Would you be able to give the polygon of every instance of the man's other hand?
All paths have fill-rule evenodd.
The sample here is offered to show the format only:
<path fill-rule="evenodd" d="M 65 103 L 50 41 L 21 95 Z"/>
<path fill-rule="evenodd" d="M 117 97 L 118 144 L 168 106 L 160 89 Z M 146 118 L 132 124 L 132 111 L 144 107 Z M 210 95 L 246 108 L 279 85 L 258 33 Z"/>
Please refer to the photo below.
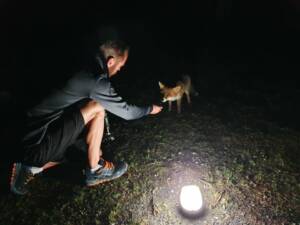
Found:
<path fill-rule="evenodd" d="M 150 114 L 155 114 L 159 113 L 162 109 L 163 107 L 162 106 L 154 105 L 153 104 L 152 111 L 151 110 Z"/>

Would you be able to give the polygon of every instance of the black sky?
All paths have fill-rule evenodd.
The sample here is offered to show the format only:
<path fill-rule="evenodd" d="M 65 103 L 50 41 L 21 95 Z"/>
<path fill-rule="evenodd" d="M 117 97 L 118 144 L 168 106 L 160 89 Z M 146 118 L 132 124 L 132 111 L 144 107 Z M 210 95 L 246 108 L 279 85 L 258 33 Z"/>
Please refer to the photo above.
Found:
<path fill-rule="evenodd" d="M 296 0 L 282 1 L 265 1 L 211 0 L 197 2 L 182 1 L 178 3 L 174 1 L 134 1 L 83 1 L 79 2 L 71 1 L 23 1 L 17 0 L 9 1 L 5 0 L 0 3 L 1 13 L 1 87 L 10 85 L 19 79 L 20 74 L 47 74 L 47 71 L 55 71 L 55 67 L 61 69 L 63 64 L 67 65 L 76 62 L 78 53 L 83 40 L 105 24 L 113 24 L 117 25 L 123 36 L 135 50 L 134 60 L 140 60 L 137 66 L 153 67 L 167 63 L 165 67 L 172 70 L 171 65 L 181 63 L 185 65 L 196 64 L 203 59 L 205 52 L 209 51 L 211 55 L 216 55 L 216 63 L 224 63 L 233 57 L 236 63 L 247 63 L 247 61 L 272 64 L 283 62 L 282 68 L 290 67 L 289 74 L 298 66 L 299 18 L 299 4 Z M 149 62 L 143 62 L 140 58 L 144 58 Z M 146 55 L 145 50 L 150 52 Z"/>

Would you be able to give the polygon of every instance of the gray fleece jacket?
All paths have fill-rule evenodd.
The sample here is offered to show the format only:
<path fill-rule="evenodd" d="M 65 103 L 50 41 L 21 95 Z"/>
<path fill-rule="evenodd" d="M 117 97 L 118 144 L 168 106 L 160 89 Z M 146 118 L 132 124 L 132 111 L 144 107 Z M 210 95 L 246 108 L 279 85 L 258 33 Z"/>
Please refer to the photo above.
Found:
<path fill-rule="evenodd" d="M 140 107 L 127 104 L 115 91 L 110 82 L 106 65 L 104 59 L 98 55 L 96 58 L 97 72 L 93 72 L 85 70 L 79 72 L 69 79 L 63 87 L 54 91 L 39 104 L 34 107 L 27 112 L 28 122 L 27 134 L 25 136 L 23 140 L 26 146 L 30 146 L 39 144 L 44 136 L 50 123 L 51 123 L 60 117 L 64 111 L 79 102 L 90 99 L 97 101 L 109 112 L 126 120 L 130 120 L 137 119 L 149 114 L 152 110 L 152 106 L 144 107 Z"/>

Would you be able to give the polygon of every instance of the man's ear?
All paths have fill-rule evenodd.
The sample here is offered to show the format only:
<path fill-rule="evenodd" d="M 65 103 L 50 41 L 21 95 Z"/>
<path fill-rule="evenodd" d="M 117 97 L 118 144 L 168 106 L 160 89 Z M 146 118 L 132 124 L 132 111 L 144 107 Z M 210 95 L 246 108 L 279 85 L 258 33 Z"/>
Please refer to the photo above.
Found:
<path fill-rule="evenodd" d="M 158 82 L 159 84 L 160 89 L 163 89 L 165 87 L 164 84 L 163 85 L 160 81 Z"/>
<path fill-rule="evenodd" d="M 107 60 L 107 67 L 109 68 L 115 65 L 116 61 L 116 60 L 113 56 L 109 56 Z"/>

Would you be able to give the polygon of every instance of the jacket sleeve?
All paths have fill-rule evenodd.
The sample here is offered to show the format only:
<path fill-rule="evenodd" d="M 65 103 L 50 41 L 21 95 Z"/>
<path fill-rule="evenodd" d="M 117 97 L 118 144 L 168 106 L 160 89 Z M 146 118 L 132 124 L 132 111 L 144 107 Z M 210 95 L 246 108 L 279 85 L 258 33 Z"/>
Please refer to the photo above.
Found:
<path fill-rule="evenodd" d="M 100 78 L 96 83 L 96 84 L 93 90 L 91 91 L 90 98 L 98 102 L 109 112 L 126 120 L 131 120 L 140 118 L 147 115 L 151 112 L 152 108 L 152 106 L 143 107 L 127 104 L 127 102 L 123 100 L 121 96 L 118 95 L 107 78 Z"/>

